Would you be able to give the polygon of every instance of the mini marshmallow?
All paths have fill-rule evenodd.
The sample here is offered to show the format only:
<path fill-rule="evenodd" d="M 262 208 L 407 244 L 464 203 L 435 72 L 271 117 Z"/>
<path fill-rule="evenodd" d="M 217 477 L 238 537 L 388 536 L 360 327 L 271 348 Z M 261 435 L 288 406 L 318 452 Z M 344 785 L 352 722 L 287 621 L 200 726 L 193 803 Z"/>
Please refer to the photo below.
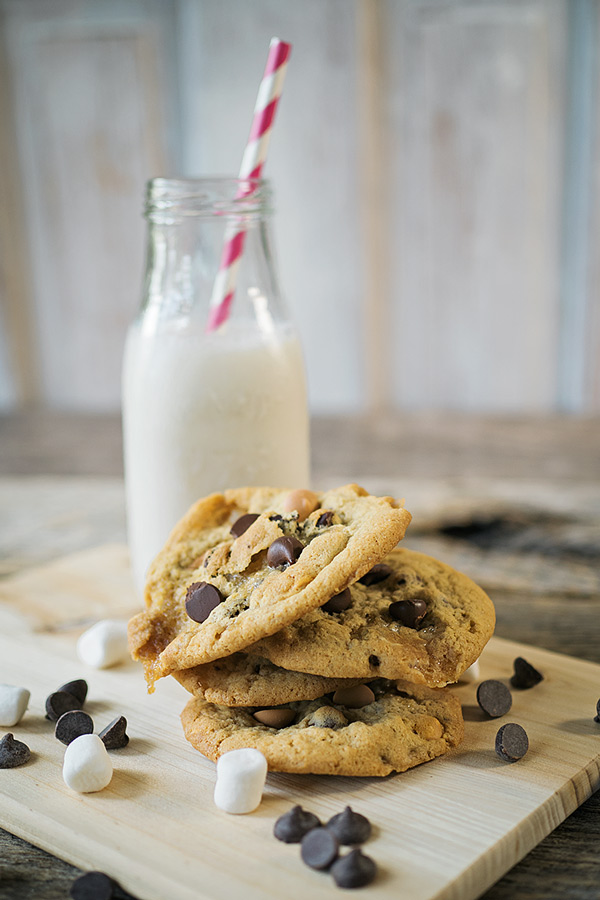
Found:
<path fill-rule="evenodd" d="M 102 790 L 110 783 L 113 772 L 113 767 L 107 749 L 98 735 L 94 734 L 83 734 L 71 742 L 67 747 L 64 755 L 63 768 L 63 778 L 68 787 L 80 793 L 96 792 Z"/>
<path fill-rule="evenodd" d="M 83 633 L 78 639 L 76 649 L 78 658 L 84 663 L 98 669 L 106 668 L 129 661 L 130 657 L 127 639 L 127 625 L 126 621 L 105 619 L 98 622 Z"/>
<path fill-rule="evenodd" d="M 250 748 L 244 748 L 229 751 L 221 756 L 217 762 L 217 778 L 214 794 L 214 803 L 221 809 L 228 813 L 235 814 L 243 814 L 251 812 L 257 808 L 261 801 L 268 768 L 266 759 L 260 751 Z"/>
<path fill-rule="evenodd" d="M 20 721 L 26 710 L 30 699 L 30 691 L 22 687 L 5 684 L 0 684 L 0 727 L 11 727 L 15 725 Z"/>
<path fill-rule="evenodd" d="M 460 676 L 459 681 L 461 682 L 472 683 L 477 683 L 480 679 L 480 664 L 478 659 Z"/>

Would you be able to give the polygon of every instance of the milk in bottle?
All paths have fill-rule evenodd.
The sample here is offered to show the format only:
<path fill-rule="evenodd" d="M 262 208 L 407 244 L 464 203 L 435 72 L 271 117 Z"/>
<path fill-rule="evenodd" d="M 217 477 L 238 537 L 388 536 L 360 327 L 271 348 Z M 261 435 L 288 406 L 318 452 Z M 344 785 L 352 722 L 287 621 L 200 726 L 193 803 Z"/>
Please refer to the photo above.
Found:
<path fill-rule="evenodd" d="M 161 548 L 174 525 L 196 499 L 225 488 L 266 485 L 307 487 L 309 483 L 308 421 L 304 368 L 300 345 L 281 298 L 272 257 L 269 230 L 270 195 L 267 183 L 260 181 L 250 195 L 236 200 L 239 189 L 236 179 L 156 180 L 149 183 L 147 213 L 149 224 L 148 262 L 143 307 L 128 333 L 123 374 L 123 421 L 128 530 L 135 584 L 141 593 L 149 564 Z M 246 230 L 245 245 L 237 274 L 235 295 L 227 322 L 207 333 L 209 303 L 227 222 L 233 219 Z"/>

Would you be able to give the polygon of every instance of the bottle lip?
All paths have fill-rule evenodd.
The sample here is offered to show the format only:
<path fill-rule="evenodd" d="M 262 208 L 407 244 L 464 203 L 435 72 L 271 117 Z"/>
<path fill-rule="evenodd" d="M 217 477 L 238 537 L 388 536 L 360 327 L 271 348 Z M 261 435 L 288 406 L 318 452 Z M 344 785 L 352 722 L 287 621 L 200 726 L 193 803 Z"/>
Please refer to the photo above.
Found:
<path fill-rule="evenodd" d="M 166 221 L 176 218 L 190 216 L 212 218 L 216 216 L 229 216 L 262 217 L 272 212 L 272 192 L 269 180 L 261 178 L 251 178 L 243 179 L 227 176 L 205 176 L 192 178 L 170 177 L 154 177 L 147 182 L 146 189 L 144 213 L 147 218 L 153 221 Z"/>

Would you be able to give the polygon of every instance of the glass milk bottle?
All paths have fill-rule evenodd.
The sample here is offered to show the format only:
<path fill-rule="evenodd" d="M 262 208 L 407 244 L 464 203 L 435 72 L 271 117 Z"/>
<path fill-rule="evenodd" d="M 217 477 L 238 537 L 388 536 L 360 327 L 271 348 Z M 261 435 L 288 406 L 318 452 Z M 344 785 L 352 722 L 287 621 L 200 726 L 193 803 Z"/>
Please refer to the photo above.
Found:
<path fill-rule="evenodd" d="M 309 486 L 308 419 L 304 368 L 300 344 L 281 296 L 273 260 L 270 230 L 271 194 L 267 181 L 256 182 L 250 194 L 235 178 L 169 179 L 157 178 L 148 183 L 146 210 L 148 225 L 147 263 L 142 307 L 128 334 L 124 358 L 123 387 L 124 454 L 129 543 L 136 586 L 141 594 L 148 566 L 165 542 L 172 527 L 196 500 L 216 491 L 243 486 Z M 208 328 L 211 297 L 225 241 L 233 226 L 246 234 L 235 282 L 235 294 L 226 320 L 218 328 Z"/>

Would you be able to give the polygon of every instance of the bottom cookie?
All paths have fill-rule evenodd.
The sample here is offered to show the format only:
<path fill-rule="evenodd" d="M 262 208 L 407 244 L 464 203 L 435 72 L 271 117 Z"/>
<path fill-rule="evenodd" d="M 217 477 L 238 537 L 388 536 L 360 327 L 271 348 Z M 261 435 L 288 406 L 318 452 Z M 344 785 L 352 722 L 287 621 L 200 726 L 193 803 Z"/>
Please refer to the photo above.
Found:
<path fill-rule="evenodd" d="M 257 708 L 234 708 L 221 706 L 198 699 L 191 700 L 183 710 L 181 717 L 185 738 L 206 757 L 215 760 L 230 750 L 246 747 L 256 748 L 264 754 L 270 771 L 304 774 L 324 774 L 354 776 L 381 776 L 403 771 L 442 755 L 461 742 L 463 734 L 463 720 L 459 700 L 448 691 L 400 682 L 389 682 L 379 678 L 368 686 L 375 692 L 372 701 L 357 709 L 335 702 L 328 695 L 316 700 L 294 702 L 276 708 L 290 711 L 294 719 L 289 725 L 277 729 L 260 723 L 253 715 Z"/>

